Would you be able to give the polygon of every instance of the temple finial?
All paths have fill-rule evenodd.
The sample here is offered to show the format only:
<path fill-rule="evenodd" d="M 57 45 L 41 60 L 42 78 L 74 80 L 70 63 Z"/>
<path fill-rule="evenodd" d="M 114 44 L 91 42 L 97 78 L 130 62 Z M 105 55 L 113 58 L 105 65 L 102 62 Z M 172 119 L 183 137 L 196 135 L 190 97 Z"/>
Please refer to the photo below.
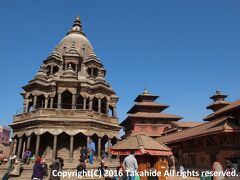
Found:
<path fill-rule="evenodd" d="M 218 95 L 222 94 L 221 93 L 219 89 L 216 89 L 216 94 Z"/>
<path fill-rule="evenodd" d="M 79 33 L 85 35 L 83 32 L 81 22 L 80 17 L 78 14 L 71 29 L 67 34 L 67 35 L 71 33 Z"/>
<path fill-rule="evenodd" d="M 144 90 L 143 95 L 150 95 L 148 91 L 146 86 L 144 86 Z"/>

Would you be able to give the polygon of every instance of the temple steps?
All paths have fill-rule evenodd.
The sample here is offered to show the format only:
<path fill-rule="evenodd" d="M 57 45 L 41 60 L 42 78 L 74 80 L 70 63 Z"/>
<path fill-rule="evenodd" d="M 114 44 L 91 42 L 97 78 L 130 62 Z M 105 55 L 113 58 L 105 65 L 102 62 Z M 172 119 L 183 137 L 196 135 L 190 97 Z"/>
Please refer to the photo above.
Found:
<path fill-rule="evenodd" d="M 33 169 L 33 165 L 35 164 L 30 164 L 28 165 L 23 165 L 23 170 L 20 177 L 14 177 L 8 179 L 24 180 L 30 180 L 32 175 Z M 79 162 L 78 161 L 70 162 L 65 161 L 64 164 L 63 171 L 71 171 L 71 172 L 75 171 L 77 166 Z M 113 170 L 117 169 L 115 168 L 120 165 L 118 159 L 108 161 L 108 160 L 105 161 L 105 165 L 110 169 Z M 100 162 L 100 160 L 95 160 L 93 165 L 91 165 L 88 163 L 86 163 L 87 169 L 88 170 L 97 170 L 99 166 Z M 4 165 L 0 166 L 0 179 L 2 179 L 2 177 L 6 171 L 8 166 L 7 165 Z M 93 177 L 95 178 L 88 177 L 80 178 L 74 177 L 69 178 L 72 180 L 82 179 L 87 180 L 98 179 L 100 180 L 105 178 L 101 178 Z M 51 163 L 47 161 L 47 164 L 50 165 Z M 70 179 L 68 178 L 60 178 L 63 179 Z M 45 178 L 48 179 L 48 178 L 49 177 Z M 49 173 L 50 175 L 50 172 Z"/>

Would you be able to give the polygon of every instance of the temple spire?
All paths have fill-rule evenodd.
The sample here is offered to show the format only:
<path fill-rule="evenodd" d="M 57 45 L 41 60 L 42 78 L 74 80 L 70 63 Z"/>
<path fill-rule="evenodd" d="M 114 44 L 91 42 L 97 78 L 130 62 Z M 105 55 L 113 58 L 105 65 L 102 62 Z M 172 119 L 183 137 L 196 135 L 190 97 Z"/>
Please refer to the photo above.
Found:
<path fill-rule="evenodd" d="M 145 85 L 143 95 L 146 96 L 150 95 L 150 93 L 148 91 L 146 86 Z"/>
<path fill-rule="evenodd" d="M 213 103 L 207 106 L 207 109 L 210 109 L 214 111 L 214 112 L 220 109 L 229 104 L 229 102 L 225 101 L 225 97 L 226 99 L 227 95 L 222 94 L 219 89 L 217 89 L 214 95 L 209 98 L 213 100 Z"/>
<path fill-rule="evenodd" d="M 67 34 L 67 35 L 73 33 L 79 33 L 84 35 L 85 37 L 85 34 L 83 32 L 81 22 L 80 17 L 78 14 L 71 29 Z"/>

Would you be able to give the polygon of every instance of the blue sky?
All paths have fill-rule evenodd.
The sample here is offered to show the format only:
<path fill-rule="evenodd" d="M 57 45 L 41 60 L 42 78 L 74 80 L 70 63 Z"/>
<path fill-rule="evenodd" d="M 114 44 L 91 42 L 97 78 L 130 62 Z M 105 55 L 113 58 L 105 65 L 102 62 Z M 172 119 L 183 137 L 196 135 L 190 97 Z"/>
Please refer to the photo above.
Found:
<path fill-rule="evenodd" d="M 22 98 L 19 94 L 26 83 L 33 78 L 42 62 L 65 35 L 70 28 L 77 14 L 80 14 L 84 31 L 107 70 L 107 78 L 120 98 L 118 105 L 118 115 L 121 121 L 126 117 L 126 113 L 133 104 L 134 98 L 143 91 L 144 86 L 147 86 L 151 94 L 160 96 L 158 102 L 169 104 L 170 108 L 164 112 L 183 116 L 185 121 L 199 121 L 212 111 L 204 109 L 211 102 L 209 98 L 217 88 L 229 95 L 228 101 L 240 100 L 240 68 L 240 1 L 228 0 L 206 0 L 144 1 L 137 0 L 133 1 L 113 1 L 109 0 L 95 1 L 91 0 L 87 1 L 56 1 L 32 1 L 28 0 L 22 1 L 1 1 L 0 12 L 0 60 L 1 64 L 0 77 L 1 86 L 0 91 L 1 96 L 0 107 L 0 124 L 11 124 L 12 116 L 18 109 L 22 108 Z"/>

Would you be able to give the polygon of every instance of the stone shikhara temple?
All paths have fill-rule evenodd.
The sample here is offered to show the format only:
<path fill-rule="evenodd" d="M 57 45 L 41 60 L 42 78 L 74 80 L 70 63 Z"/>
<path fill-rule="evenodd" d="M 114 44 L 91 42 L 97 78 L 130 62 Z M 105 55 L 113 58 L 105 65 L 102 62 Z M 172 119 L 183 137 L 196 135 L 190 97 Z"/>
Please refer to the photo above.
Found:
<path fill-rule="evenodd" d="M 86 145 L 91 137 L 96 144 L 96 149 L 98 157 L 105 148 L 106 143 L 114 145 L 119 138 L 119 132 L 120 128 L 117 117 L 116 108 L 118 97 L 112 88 L 110 84 L 105 81 L 106 70 L 100 60 L 96 55 L 93 48 L 83 32 L 79 16 L 77 17 L 71 29 L 51 53 L 43 63 L 35 76 L 28 84 L 23 87 L 24 91 L 21 94 L 24 100 L 23 105 L 24 109 L 22 113 L 14 116 L 14 122 L 10 125 L 13 130 L 13 138 L 10 154 L 15 154 L 20 158 L 25 149 L 29 148 L 33 154 L 43 156 L 47 159 L 51 159 L 58 155 L 66 159 L 79 159 L 79 148 Z"/>

